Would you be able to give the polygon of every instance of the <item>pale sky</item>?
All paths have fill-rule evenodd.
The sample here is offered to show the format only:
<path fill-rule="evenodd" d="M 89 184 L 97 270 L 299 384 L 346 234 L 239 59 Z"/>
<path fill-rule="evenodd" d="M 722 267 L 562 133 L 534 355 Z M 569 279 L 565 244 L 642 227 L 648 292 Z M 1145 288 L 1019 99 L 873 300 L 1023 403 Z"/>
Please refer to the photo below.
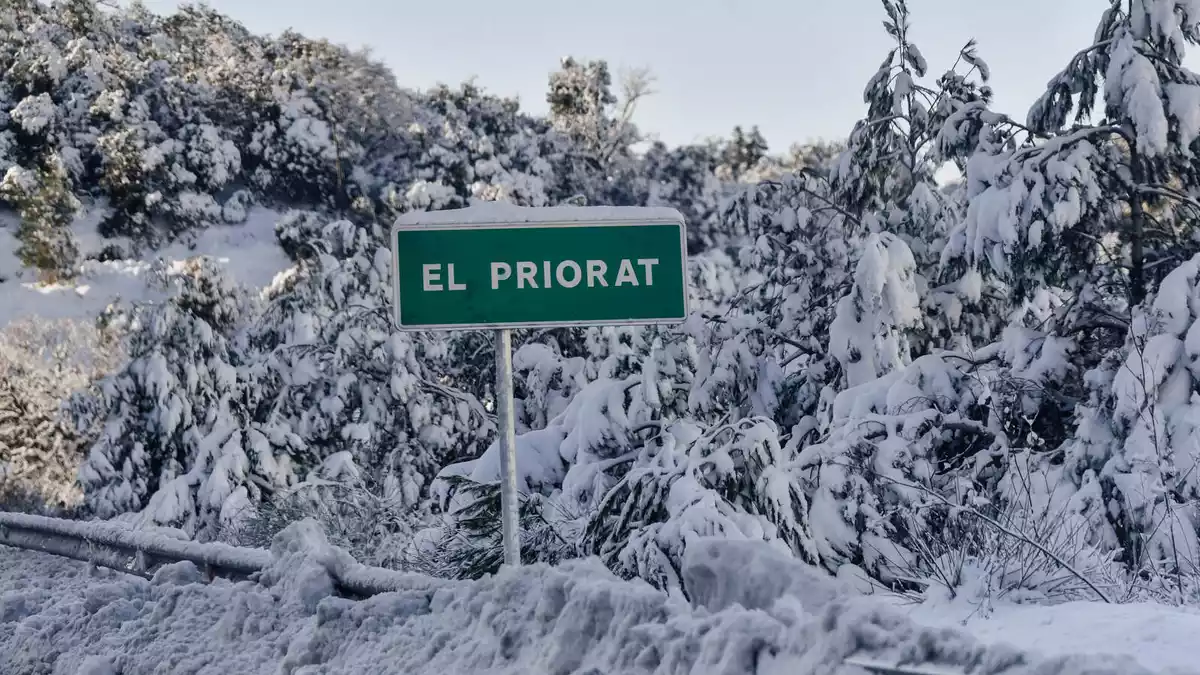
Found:
<path fill-rule="evenodd" d="M 613 68 L 647 66 L 655 73 L 657 93 L 642 104 L 635 119 L 639 127 L 673 144 L 729 133 L 733 126 L 758 124 L 774 151 L 782 151 L 793 141 L 843 138 L 865 110 L 861 91 L 890 48 L 878 0 L 210 0 L 209 5 L 241 22 L 254 32 L 276 34 L 288 28 L 354 47 L 366 45 L 392 69 L 402 85 L 422 90 L 439 82 L 457 84 L 473 76 L 491 93 L 519 96 L 525 109 L 544 113 L 547 78 L 562 56 L 607 59 Z M 914 37 L 935 76 L 946 70 L 962 45 L 973 36 L 991 69 L 997 109 L 1021 119 L 1048 79 L 1090 41 L 1106 0 L 910 0 Z M 143 0 L 155 12 L 166 12 L 181 4 L 177 0 Z M 1194 70 L 1198 60 L 1194 54 L 1188 59 Z"/>

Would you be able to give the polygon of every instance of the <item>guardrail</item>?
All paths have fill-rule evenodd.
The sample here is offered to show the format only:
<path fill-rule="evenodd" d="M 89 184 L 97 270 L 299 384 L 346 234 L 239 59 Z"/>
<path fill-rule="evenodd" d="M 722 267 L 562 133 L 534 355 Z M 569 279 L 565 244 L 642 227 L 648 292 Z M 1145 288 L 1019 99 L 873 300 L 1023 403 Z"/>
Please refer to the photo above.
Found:
<path fill-rule="evenodd" d="M 48 553 L 147 578 L 163 565 L 186 561 L 192 562 L 210 579 L 214 577 L 240 580 L 262 571 L 272 563 L 272 555 L 268 550 L 237 547 L 219 543 L 203 543 L 173 538 L 161 533 L 137 530 L 110 522 L 72 521 L 19 513 L 0 512 L 0 545 Z M 340 594 L 344 596 L 362 598 L 386 592 L 432 588 L 438 585 L 438 579 L 357 564 L 330 571 Z"/>
<path fill-rule="evenodd" d="M 189 560 L 209 575 L 238 579 L 260 571 L 271 563 L 271 554 L 265 550 L 240 548 L 219 544 L 206 544 L 171 538 L 163 534 L 132 529 L 112 523 L 73 521 L 26 514 L 0 512 L 0 544 L 58 555 L 145 577 L 149 576 L 161 565 Z"/>
<path fill-rule="evenodd" d="M 946 669 L 932 669 L 931 665 L 922 667 L 894 664 L 889 664 L 859 657 L 850 657 L 843 660 L 843 664 L 861 668 L 877 675 L 964 675 L 961 671 Z"/>
<path fill-rule="evenodd" d="M 217 543 L 202 543 L 174 538 L 162 533 L 137 530 L 111 522 L 65 520 L 27 514 L 0 512 L 0 545 L 51 554 L 146 578 L 163 565 L 186 561 L 192 562 L 210 579 L 217 577 L 235 580 L 246 579 L 271 565 L 273 558 L 268 550 L 238 547 Z M 343 596 L 361 599 L 386 592 L 431 589 L 448 582 L 424 576 L 357 564 L 330 571 L 338 591 Z M 860 668 L 876 675 L 963 675 L 957 671 L 889 664 L 853 655 L 844 661 L 845 665 Z"/>

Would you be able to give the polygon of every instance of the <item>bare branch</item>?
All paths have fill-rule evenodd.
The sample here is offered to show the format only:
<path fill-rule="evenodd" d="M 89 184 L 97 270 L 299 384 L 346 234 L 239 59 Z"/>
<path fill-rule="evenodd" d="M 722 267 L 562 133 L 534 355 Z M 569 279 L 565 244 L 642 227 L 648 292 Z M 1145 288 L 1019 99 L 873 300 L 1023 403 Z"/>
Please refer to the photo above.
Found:
<path fill-rule="evenodd" d="M 1013 529 L 986 515 L 973 507 L 957 505 L 938 493 L 922 485 L 910 483 L 888 476 L 880 474 L 876 477 L 904 487 L 920 491 L 949 507 L 971 515 L 990 525 L 1003 534 L 1034 547 L 1087 586 L 1105 603 L 1112 604 L 1112 600 L 1098 587 L 1089 579 L 1063 558 L 1023 533 Z"/>

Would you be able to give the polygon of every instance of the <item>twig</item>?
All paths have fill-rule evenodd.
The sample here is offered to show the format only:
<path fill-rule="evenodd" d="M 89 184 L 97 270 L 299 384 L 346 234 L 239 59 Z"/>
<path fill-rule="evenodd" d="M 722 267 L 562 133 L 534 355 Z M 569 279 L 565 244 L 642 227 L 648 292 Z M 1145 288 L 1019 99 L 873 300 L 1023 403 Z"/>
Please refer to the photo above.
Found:
<path fill-rule="evenodd" d="M 886 475 L 879 475 L 877 477 L 910 489 L 916 489 L 941 502 L 948 507 L 968 513 L 991 525 L 1004 534 L 1032 546 L 1051 559 L 1065 570 L 1085 584 L 1105 603 L 1112 604 L 1112 600 L 1106 594 L 1084 575 L 1061 557 L 1023 533 L 1012 529 L 972 507 L 955 504 L 941 495 L 922 485 L 909 483 Z"/>

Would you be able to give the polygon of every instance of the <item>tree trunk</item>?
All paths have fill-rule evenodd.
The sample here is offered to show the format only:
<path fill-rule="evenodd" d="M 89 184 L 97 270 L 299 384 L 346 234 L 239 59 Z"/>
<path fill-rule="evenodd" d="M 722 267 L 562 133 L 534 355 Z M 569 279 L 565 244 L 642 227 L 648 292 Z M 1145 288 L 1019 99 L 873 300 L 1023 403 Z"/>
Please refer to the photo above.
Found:
<path fill-rule="evenodd" d="M 1144 172 L 1135 144 L 1131 144 L 1131 171 L 1132 183 L 1130 191 L 1131 225 L 1130 237 L 1131 253 L 1130 283 L 1131 287 L 1131 305 L 1141 304 L 1146 296 L 1144 238 L 1146 217 L 1140 191 L 1143 181 Z"/>

